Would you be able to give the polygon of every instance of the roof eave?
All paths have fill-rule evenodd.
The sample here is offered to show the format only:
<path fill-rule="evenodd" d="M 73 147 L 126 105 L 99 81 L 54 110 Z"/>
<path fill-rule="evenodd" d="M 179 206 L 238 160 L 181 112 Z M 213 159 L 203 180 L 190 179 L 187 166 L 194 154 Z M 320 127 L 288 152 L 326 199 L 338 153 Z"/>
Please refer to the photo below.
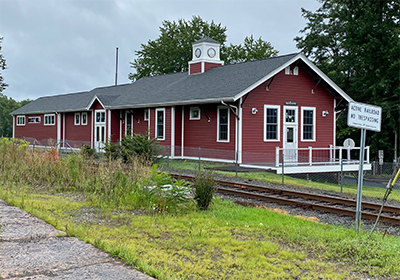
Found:
<path fill-rule="evenodd" d="M 138 108 L 143 108 L 162 107 L 177 106 L 184 105 L 212 103 L 219 103 L 222 101 L 221 100 L 225 102 L 233 102 L 235 101 L 233 97 L 222 97 L 220 98 L 198 99 L 182 101 L 175 101 L 159 103 L 145 103 L 132 105 L 114 106 L 109 106 L 106 108 L 115 110 L 116 109 Z"/>
<path fill-rule="evenodd" d="M 300 53 L 294 57 L 258 81 L 234 96 L 235 101 L 239 99 L 254 89 L 286 68 L 299 59 L 300 59 L 305 63 L 330 86 L 341 96 L 348 102 L 353 101 L 353 99 L 348 95 L 338 86 L 326 75 L 306 57 L 303 53 Z"/>

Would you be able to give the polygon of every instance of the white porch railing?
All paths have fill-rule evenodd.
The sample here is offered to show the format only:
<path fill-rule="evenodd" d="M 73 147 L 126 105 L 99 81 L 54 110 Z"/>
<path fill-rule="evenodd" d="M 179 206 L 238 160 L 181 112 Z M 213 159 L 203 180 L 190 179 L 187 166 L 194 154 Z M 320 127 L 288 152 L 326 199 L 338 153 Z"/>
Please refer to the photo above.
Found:
<path fill-rule="evenodd" d="M 348 163 L 359 163 L 359 152 L 356 157 L 351 155 L 355 153 L 353 151 L 360 151 L 360 147 L 347 148 L 342 146 L 332 146 L 331 144 L 329 148 L 318 148 L 310 147 L 306 148 L 288 149 L 276 147 L 275 167 L 279 167 L 284 164 L 285 166 L 292 165 L 301 165 L 306 166 L 333 164 L 340 164 L 341 161 L 344 160 Z M 365 156 L 364 162 L 369 163 L 370 159 L 370 148 L 368 145 L 365 149 Z"/>

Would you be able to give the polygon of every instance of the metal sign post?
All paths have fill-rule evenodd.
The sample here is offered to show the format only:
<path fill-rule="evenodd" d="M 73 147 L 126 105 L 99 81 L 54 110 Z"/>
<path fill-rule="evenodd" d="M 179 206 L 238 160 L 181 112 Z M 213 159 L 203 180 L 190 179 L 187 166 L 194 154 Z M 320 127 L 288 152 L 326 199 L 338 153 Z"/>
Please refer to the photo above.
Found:
<path fill-rule="evenodd" d="M 359 231 L 361 219 L 361 206 L 362 196 L 363 174 L 363 169 L 365 154 L 365 147 L 366 129 L 370 130 L 380 132 L 381 128 L 381 120 L 382 108 L 378 106 L 375 106 L 367 104 L 353 102 L 349 102 L 348 111 L 348 126 L 359 128 L 361 129 L 360 150 L 359 166 L 358 183 L 357 195 L 356 214 L 356 233 L 360 232 Z"/>
<path fill-rule="evenodd" d="M 358 180 L 357 194 L 356 207 L 356 233 L 360 232 L 359 231 L 361 219 L 361 207 L 362 195 L 363 175 L 363 169 L 365 154 L 365 148 L 366 128 L 361 130 L 360 149 L 359 165 Z"/>

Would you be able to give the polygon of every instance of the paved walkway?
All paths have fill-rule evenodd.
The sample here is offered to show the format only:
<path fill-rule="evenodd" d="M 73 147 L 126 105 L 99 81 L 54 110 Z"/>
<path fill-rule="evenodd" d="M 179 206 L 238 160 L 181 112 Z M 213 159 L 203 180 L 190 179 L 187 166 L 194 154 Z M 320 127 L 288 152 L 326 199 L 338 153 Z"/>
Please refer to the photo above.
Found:
<path fill-rule="evenodd" d="M 65 233 L 56 229 L 51 225 L 24 211 L 16 207 L 11 206 L 0 199 L 0 279 L 25 279 L 23 280 L 34 279 L 50 280 L 57 279 L 110 279 L 149 280 L 154 279 L 126 265 L 122 262 L 89 244 L 82 241 L 74 237 L 67 237 Z"/>

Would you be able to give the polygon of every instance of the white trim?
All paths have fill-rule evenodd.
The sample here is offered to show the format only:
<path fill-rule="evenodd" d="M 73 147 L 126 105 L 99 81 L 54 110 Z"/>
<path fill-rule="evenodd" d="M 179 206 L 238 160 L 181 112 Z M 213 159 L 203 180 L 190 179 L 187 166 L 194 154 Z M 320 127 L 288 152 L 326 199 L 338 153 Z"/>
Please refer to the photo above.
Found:
<path fill-rule="evenodd" d="M 61 140 L 66 140 L 65 129 L 65 121 L 66 117 L 65 113 L 61 113 L 62 115 L 63 123 L 63 127 L 62 125 L 63 129 L 61 137 Z"/>
<path fill-rule="evenodd" d="M 151 108 L 148 108 L 148 139 L 152 138 L 151 137 Z"/>
<path fill-rule="evenodd" d="M 149 121 L 150 111 L 150 109 L 148 108 L 146 109 L 144 109 L 144 115 L 143 118 L 144 116 L 144 121 Z M 146 111 L 147 113 L 147 118 L 146 115 Z"/>
<path fill-rule="evenodd" d="M 94 118 L 95 124 L 106 124 L 106 110 L 104 109 L 98 109 L 96 110 L 95 111 Z M 97 113 L 103 113 L 104 111 L 104 122 L 100 121 L 98 123 L 97 118 Z M 101 117 L 101 114 L 100 115 Z"/>
<path fill-rule="evenodd" d="M 33 117 L 27 117 L 28 121 L 27 122 L 32 124 L 37 123 L 41 123 L 41 117 L 35 116 L 31 116 Z M 32 119 L 35 121 L 30 121 L 28 120 Z"/>
<path fill-rule="evenodd" d="M 25 126 L 26 124 L 26 116 L 24 115 L 17 115 L 16 117 L 17 119 L 16 126 Z M 23 119 L 23 124 L 18 124 L 18 118 Z M 14 122 L 14 117 L 13 120 Z"/>
<path fill-rule="evenodd" d="M 171 148 L 170 152 L 171 158 L 174 158 L 175 148 L 175 107 L 173 106 L 170 111 L 171 113 L 171 144 Z"/>
<path fill-rule="evenodd" d="M 128 135 L 133 136 L 133 113 L 132 115 L 129 111 L 125 111 L 125 116 L 124 121 L 125 119 L 124 132 L 124 136 Z M 130 114 L 131 129 L 131 133 L 129 135 L 128 132 L 127 126 L 128 124 L 128 114 Z"/>
<path fill-rule="evenodd" d="M 299 59 L 306 63 L 307 65 L 329 85 L 343 97 L 347 102 L 353 101 L 353 99 L 349 96 L 318 68 L 302 53 L 300 53 L 294 57 L 261 79 L 234 96 L 234 101 L 235 101 L 242 97 L 246 94 L 260 85 L 277 74 L 284 69 Z"/>
<path fill-rule="evenodd" d="M 281 113 L 280 114 L 281 109 L 279 108 L 282 106 L 278 105 L 271 105 L 265 104 L 264 107 L 264 115 L 263 130 L 264 142 L 279 142 L 280 140 L 280 131 L 281 123 L 280 119 Z M 277 139 L 267 139 L 267 109 L 277 109 Z"/>
<path fill-rule="evenodd" d="M 181 157 L 185 156 L 184 155 L 184 106 L 182 106 L 182 120 L 181 135 Z"/>
<path fill-rule="evenodd" d="M 225 106 L 218 106 L 217 109 L 217 142 L 221 142 L 226 143 L 230 142 L 230 111 L 229 107 Z M 226 109 L 228 113 L 227 134 L 227 140 L 220 140 L 220 110 L 222 109 Z"/>
<path fill-rule="evenodd" d="M 94 148 L 95 145 L 94 140 L 95 140 L 94 137 L 94 133 L 95 117 L 96 117 L 93 109 L 91 109 L 91 148 Z"/>
<path fill-rule="evenodd" d="M 111 140 L 111 110 L 107 110 L 108 112 L 108 117 L 106 118 L 107 132 L 106 138 L 107 140 L 105 141 L 110 142 L 111 142 L 112 138 Z"/>
<path fill-rule="evenodd" d="M 239 157 L 238 162 L 241 163 L 242 163 L 243 159 L 242 150 L 243 148 L 242 143 L 243 141 L 242 136 L 243 138 L 242 132 L 243 134 L 242 128 L 243 124 L 242 119 L 242 111 L 243 113 L 242 104 L 242 98 L 240 98 L 239 101 L 239 121 L 238 134 L 239 132 L 238 141 L 238 149 Z"/>
<path fill-rule="evenodd" d="M 15 138 L 15 129 L 16 123 L 15 125 L 16 116 L 13 115 L 12 118 L 13 116 L 13 126 L 12 137 Z"/>
<path fill-rule="evenodd" d="M 122 131 L 124 122 L 122 116 L 122 111 L 120 111 L 120 124 L 119 129 L 120 127 L 119 132 L 119 138 L 121 141 L 123 137 L 122 136 Z"/>
<path fill-rule="evenodd" d="M 337 113 L 335 109 L 336 107 L 336 99 L 334 99 L 334 104 L 333 109 L 332 111 L 334 112 L 333 123 L 333 146 L 336 146 L 336 120 L 338 111 Z"/>
<path fill-rule="evenodd" d="M 200 120 L 201 118 L 201 111 L 199 107 L 190 107 L 189 116 L 189 120 Z M 198 110 L 198 115 L 197 117 L 193 117 L 192 114 L 193 111 L 197 110 Z"/>
<path fill-rule="evenodd" d="M 74 125 L 80 125 L 80 120 L 81 116 L 80 118 L 80 113 L 75 113 L 74 116 Z M 78 115 L 78 119 L 77 117 Z"/>
<path fill-rule="evenodd" d="M 297 125 L 299 123 L 298 118 L 298 106 L 283 106 L 283 123 L 287 125 Z M 291 110 L 295 110 L 295 122 L 286 122 L 286 111 L 287 109 Z"/>
<path fill-rule="evenodd" d="M 104 110 L 105 108 L 105 107 L 97 96 L 95 95 L 92 99 L 89 104 L 86 108 L 86 110 L 90 110 L 90 109 L 93 104 L 96 99 L 103 108 Z"/>
<path fill-rule="evenodd" d="M 165 131 L 166 133 L 165 124 L 165 108 L 156 108 L 155 113 L 155 138 L 158 140 L 164 141 L 165 139 Z M 159 138 L 158 135 L 158 112 L 163 112 L 163 134 L 162 138 Z"/>
<path fill-rule="evenodd" d="M 316 107 L 301 107 L 301 118 L 300 122 L 301 130 L 301 141 L 304 142 L 316 142 Z M 305 110 L 309 111 L 313 111 L 313 139 L 305 139 L 303 138 L 304 126 L 303 120 L 304 116 L 304 112 Z"/>
<path fill-rule="evenodd" d="M 87 112 L 83 112 L 81 115 L 81 125 L 87 125 Z M 84 124 L 83 120 L 83 117 L 85 114 L 86 118 L 86 122 Z"/>
<path fill-rule="evenodd" d="M 59 113 L 57 113 L 57 143 L 59 143 L 60 142 L 62 138 L 61 133 L 61 114 Z"/>
<path fill-rule="evenodd" d="M 44 126 L 50 126 L 55 125 L 55 114 L 44 114 Z M 50 122 L 46 123 L 46 119 L 48 121 L 50 120 Z M 53 119 L 53 122 L 51 122 L 51 121 Z M 50 118 L 49 120 L 49 116 Z M 51 117 L 54 117 L 52 118 Z"/>

